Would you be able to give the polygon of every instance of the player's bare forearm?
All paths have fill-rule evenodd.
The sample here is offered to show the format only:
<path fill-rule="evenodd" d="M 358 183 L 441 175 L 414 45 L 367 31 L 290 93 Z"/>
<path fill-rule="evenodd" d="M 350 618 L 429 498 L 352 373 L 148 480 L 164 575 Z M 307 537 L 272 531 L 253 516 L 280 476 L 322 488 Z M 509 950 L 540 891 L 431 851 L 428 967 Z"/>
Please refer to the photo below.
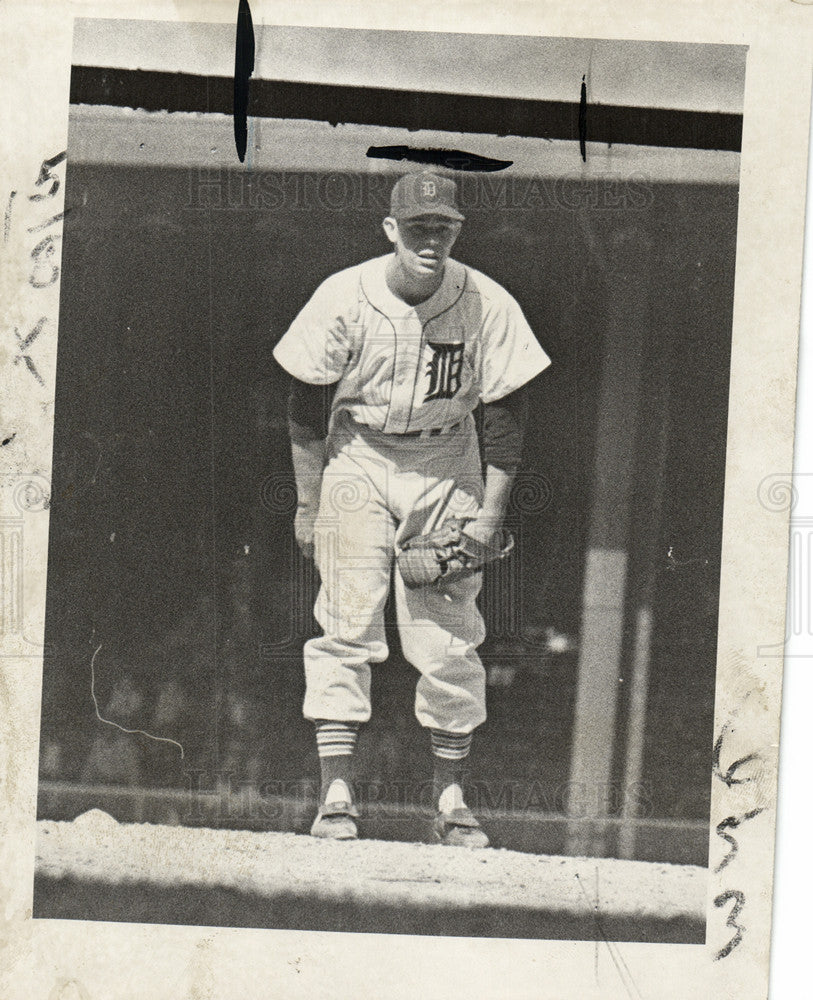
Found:
<path fill-rule="evenodd" d="M 486 469 L 484 495 L 480 513 L 477 520 L 466 526 L 465 532 L 487 546 L 491 543 L 494 535 L 502 526 L 507 510 L 511 489 L 515 476 L 515 471 L 500 468 L 488 463 Z"/>
<path fill-rule="evenodd" d="M 481 517 L 486 520 L 491 520 L 501 525 L 505 517 L 508 505 L 511 488 L 515 477 L 516 472 L 488 464 L 486 470 L 484 496 L 481 512 Z"/>

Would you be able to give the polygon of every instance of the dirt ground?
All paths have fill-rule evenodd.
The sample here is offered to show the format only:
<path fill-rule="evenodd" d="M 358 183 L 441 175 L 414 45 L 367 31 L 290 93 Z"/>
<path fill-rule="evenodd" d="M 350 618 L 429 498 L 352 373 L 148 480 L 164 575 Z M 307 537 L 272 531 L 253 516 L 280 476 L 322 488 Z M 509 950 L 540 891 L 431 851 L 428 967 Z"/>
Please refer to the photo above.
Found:
<path fill-rule="evenodd" d="M 145 906 L 128 906 L 120 901 L 144 893 L 150 897 L 147 919 L 157 922 L 221 923 L 222 918 L 241 926 L 297 926 L 314 929 L 350 929 L 418 933 L 479 933 L 497 936 L 551 936 L 574 933 L 592 939 L 614 930 L 638 940 L 697 938 L 705 917 L 706 871 L 700 868 L 618 860 L 540 856 L 495 849 L 476 851 L 432 845 L 376 841 L 326 842 L 296 834 L 123 824 L 97 809 L 69 822 L 40 821 L 38 825 L 36 915 L 88 919 L 144 919 Z M 182 899 L 221 900 L 219 906 L 179 907 Z M 106 892 L 119 901 L 114 913 L 105 901 Z"/>

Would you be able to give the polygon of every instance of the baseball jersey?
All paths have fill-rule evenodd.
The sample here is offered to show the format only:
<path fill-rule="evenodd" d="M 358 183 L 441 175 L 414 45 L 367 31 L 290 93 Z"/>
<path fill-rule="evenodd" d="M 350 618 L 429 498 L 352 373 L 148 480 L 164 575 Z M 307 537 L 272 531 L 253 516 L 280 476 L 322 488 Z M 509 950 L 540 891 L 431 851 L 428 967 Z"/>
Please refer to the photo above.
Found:
<path fill-rule="evenodd" d="M 386 281 L 386 268 L 393 255 L 388 254 L 338 272 L 321 283 L 274 349 L 274 357 L 291 375 L 305 383 L 323 385 L 337 383 L 332 412 L 347 410 L 356 421 L 388 434 L 450 426 L 467 416 L 480 401 L 490 403 L 516 390 L 546 368 L 551 361 L 534 336 L 516 300 L 505 289 L 485 275 L 450 258 L 446 263 L 443 282 L 427 301 L 411 307 L 391 292 Z"/>

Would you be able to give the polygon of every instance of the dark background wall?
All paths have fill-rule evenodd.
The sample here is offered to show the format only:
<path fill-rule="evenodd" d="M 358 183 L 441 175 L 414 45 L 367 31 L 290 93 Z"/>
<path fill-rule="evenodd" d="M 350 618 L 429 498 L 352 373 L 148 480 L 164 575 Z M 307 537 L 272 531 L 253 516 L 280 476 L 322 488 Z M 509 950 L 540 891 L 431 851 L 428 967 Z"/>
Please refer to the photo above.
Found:
<path fill-rule="evenodd" d="M 378 200 L 361 198 L 344 211 L 304 192 L 319 182 L 313 175 L 222 175 L 203 198 L 198 171 L 71 164 L 68 171 L 58 365 L 42 726 L 42 775 L 47 778 L 185 787 L 198 768 L 209 786 L 223 770 L 258 781 L 299 781 L 317 770 L 310 728 L 301 718 L 301 643 L 310 633 L 315 580 L 293 548 L 291 471 L 284 417 L 286 382 L 270 351 L 317 283 L 331 272 L 387 250 Z M 597 389 L 602 362 L 604 316 L 614 288 L 612 236 L 631 233 L 653 244 L 651 270 L 639 288 L 648 301 L 645 374 L 668 355 L 671 374 L 663 401 L 670 427 L 655 571 L 655 644 L 645 752 L 647 814 L 705 819 L 712 729 L 717 602 L 737 197 L 730 185 L 642 184 L 634 197 L 586 201 L 576 181 L 560 184 L 556 197 L 527 197 L 515 208 L 475 206 L 454 255 L 491 276 L 515 294 L 554 364 L 535 382 L 525 468 L 510 514 L 521 541 L 506 600 L 495 600 L 497 581 L 486 585 L 490 718 L 477 742 L 471 769 L 493 798 L 514 780 L 515 802 L 561 810 L 568 767 Z M 415 677 L 394 643 L 390 660 L 373 671 L 377 712 L 364 737 L 360 758 L 362 777 L 410 785 L 430 772 L 424 737 L 411 712 Z M 102 715 L 128 727 L 178 739 L 186 750 L 117 732 L 97 721 L 91 696 L 91 656 L 101 643 L 94 665 L 95 691 Z M 546 628 L 571 637 L 563 653 L 550 650 Z M 643 434 L 641 468 L 645 474 L 650 446 Z M 503 181 L 488 179 L 492 196 Z"/>

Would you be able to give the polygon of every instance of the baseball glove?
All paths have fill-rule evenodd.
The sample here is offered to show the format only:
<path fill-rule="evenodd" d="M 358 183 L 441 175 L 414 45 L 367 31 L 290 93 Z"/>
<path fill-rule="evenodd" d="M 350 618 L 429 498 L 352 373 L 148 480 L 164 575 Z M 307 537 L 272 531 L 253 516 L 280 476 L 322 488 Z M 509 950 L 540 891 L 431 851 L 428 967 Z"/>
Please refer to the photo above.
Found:
<path fill-rule="evenodd" d="M 415 536 L 405 541 L 397 557 L 398 568 L 406 586 L 412 589 L 429 586 L 437 582 L 452 581 L 479 571 L 485 564 L 505 558 L 514 547 L 514 539 L 508 531 L 502 528 L 497 546 L 486 546 L 465 533 L 465 526 L 472 518 L 451 518 L 429 534 Z"/>

